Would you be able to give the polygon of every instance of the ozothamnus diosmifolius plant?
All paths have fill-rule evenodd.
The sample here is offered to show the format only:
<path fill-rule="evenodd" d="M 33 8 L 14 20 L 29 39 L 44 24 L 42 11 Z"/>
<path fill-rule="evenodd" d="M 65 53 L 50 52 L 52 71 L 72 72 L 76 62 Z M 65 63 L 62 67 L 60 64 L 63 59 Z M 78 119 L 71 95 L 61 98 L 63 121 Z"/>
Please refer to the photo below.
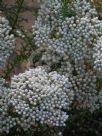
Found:
<path fill-rule="evenodd" d="M 37 63 L 38 67 L 34 64 L 35 67 L 17 75 L 12 76 L 9 87 L 6 86 L 6 81 L 1 78 L 0 83 L 0 133 L 7 135 L 15 128 L 19 129 L 20 128 L 25 132 L 30 130 L 34 131 L 38 127 L 40 132 L 42 128 L 49 128 L 48 131 L 52 128 L 56 129 L 58 136 L 63 136 L 62 130 L 66 127 L 66 122 L 67 120 L 67 125 L 71 126 L 71 124 L 68 124 L 75 120 L 77 111 L 87 111 L 91 114 L 102 108 L 102 83 L 101 85 L 102 77 L 102 21 L 98 19 L 96 10 L 89 1 L 85 0 L 46 0 L 41 4 L 41 8 L 39 11 L 37 19 L 32 27 L 33 31 L 34 43 L 38 51 L 42 49 L 41 57 Z M 8 26 L 8 20 L 5 26 L 5 21 L 0 23 L 1 28 L 4 26 L 5 29 L 1 29 L 1 36 L 0 34 L 1 44 L 1 55 L 3 59 L 0 59 L 0 68 L 2 65 L 3 61 L 7 62 L 7 58 L 5 61 L 5 52 L 8 54 L 13 52 L 14 46 L 11 48 L 14 43 L 14 37 L 9 33 Z M 54 136 L 54 134 L 50 133 L 50 136 Z M 42 135 L 46 136 L 43 131 Z M 5 49 L 4 50 L 3 45 L 5 45 Z M 35 132 L 33 135 L 36 136 Z M 6 58 L 10 56 L 9 54 Z"/>

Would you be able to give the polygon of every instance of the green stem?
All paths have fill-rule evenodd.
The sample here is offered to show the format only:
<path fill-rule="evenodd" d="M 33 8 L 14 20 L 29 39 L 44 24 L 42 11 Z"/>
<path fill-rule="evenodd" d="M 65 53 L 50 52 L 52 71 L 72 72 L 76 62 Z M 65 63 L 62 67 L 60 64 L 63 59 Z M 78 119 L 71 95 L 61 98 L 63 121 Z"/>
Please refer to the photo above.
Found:
<path fill-rule="evenodd" d="M 24 1 L 25 0 L 20 0 L 22 1 L 18 2 L 18 7 L 17 12 L 15 16 L 14 21 L 12 25 L 12 29 L 10 33 L 12 33 L 12 32 L 15 28 L 16 24 L 17 24 L 20 12 L 21 12 Z"/>

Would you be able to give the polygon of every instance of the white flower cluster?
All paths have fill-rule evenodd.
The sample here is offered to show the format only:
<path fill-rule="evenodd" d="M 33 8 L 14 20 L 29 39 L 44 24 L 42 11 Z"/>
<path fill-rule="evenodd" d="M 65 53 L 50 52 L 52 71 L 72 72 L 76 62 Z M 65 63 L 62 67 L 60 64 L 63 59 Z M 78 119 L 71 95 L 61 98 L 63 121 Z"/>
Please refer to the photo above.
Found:
<path fill-rule="evenodd" d="M 88 74 L 90 73 L 86 73 L 80 76 L 79 75 L 75 77 L 72 78 L 74 78 L 73 82 L 74 81 L 73 85 L 75 93 L 75 104 L 77 104 L 77 108 L 80 109 L 78 108 L 83 109 L 87 109 L 87 108 L 92 112 L 97 109 L 99 108 L 98 97 L 96 85 L 96 76 L 92 73 Z"/>
<path fill-rule="evenodd" d="M 74 7 L 72 7 L 74 11 L 75 11 L 77 16 L 81 18 L 81 17 L 86 16 L 89 18 L 96 17 L 97 15 L 96 9 L 91 7 L 93 6 L 89 3 L 92 1 L 88 0 L 72 0 L 72 6 Z"/>
<path fill-rule="evenodd" d="M 94 68 L 97 72 L 101 73 L 100 72 L 102 73 L 102 35 L 99 40 L 97 42 L 96 46 L 94 48 L 94 52 L 96 53 L 93 54 L 94 62 Z"/>
<path fill-rule="evenodd" d="M 51 70 L 58 70 L 56 71 L 63 75 L 66 75 L 67 72 L 69 76 L 72 72 L 73 70 L 73 68 L 71 64 L 70 61 L 66 61 L 69 59 L 69 56 L 65 54 L 61 54 L 52 49 L 47 48 L 46 50 L 42 55 L 41 61 L 45 63 Z"/>
<path fill-rule="evenodd" d="M 39 15 L 33 27 L 33 33 L 36 47 L 46 47 L 46 51 L 45 52 L 42 56 L 42 60 L 46 62 L 47 66 L 51 67 L 54 64 L 60 64 L 56 71 L 65 75 L 70 78 L 72 83 L 73 83 L 74 91 L 77 98 L 76 99 L 79 104 L 76 104 L 76 107 L 80 107 L 85 109 L 87 108 L 91 111 L 97 107 L 98 106 L 94 103 L 97 103 L 96 92 L 97 92 L 96 83 L 96 77 L 94 73 L 94 69 L 95 65 L 99 66 L 100 68 L 98 69 L 102 69 L 101 60 L 101 52 L 100 47 L 101 49 L 102 44 L 98 41 L 102 35 L 102 21 L 98 19 L 96 10 L 92 7 L 90 3 L 85 0 L 74 0 L 68 4 L 70 11 L 74 13 L 71 15 L 63 16 L 64 12 L 62 15 L 63 9 L 62 10 L 63 4 L 63 0 L 46 0 L 42 5 L 40 11 L 39 10 Z M 62 59 L 64 55 L 66 59 Z M 96 57 L 97 54 L 97 59 Z M 90 75 L 91 72 L 91 77 Z"/>
<path fill-rule="evenodd" d="M 71 56 L 78 60 L 82 59 L 88 55 L 89 52 L 90 54 L 90 47 L 93 46 L 94 46 L 94 44 L 101 32 L 101 36 L 102 34 L 102 22 L 97 19 L 99 18 L 93 17 L 89 18 L 89 17 L 87 14 L 88 7 L 89 3 L 86 2 L 87 6 L 83 3 L 85 3 L 85 0 L 82 0 L 80 8 L 79 6 L 80 0 L 74 0 L 74 2 L 72 5 L 72 9 L 74 9 L 75 7 L 74 13 L 75 11 L 75 16 L 63 18 L 61 14 L 61 0 L 55 0 L 57 1 L 52 0 L 48 0 L 48 1 L 44 3 L 40 10 L 38 18 L 34 26 L 33 27 L 33 34 L 35 35 L 34 39 L 37 46 L 48 45 L 48 47 L 52 48 L 56 51 L 62 53 L 69 52 Z M 81 10 L 83 10 L 84 14 L 81 18 L 79 15 L 79 10 L 77 15 L 77 12 L 78 8 L 82 12 Z M 90 16 L 93 15 L 93 10 L 89 10 Z"/>
<path fill-rule="evenodd" d="M 8 102 L 8 95 L 10 91 L 11 90 L 6 87 L 5 86 L 5 80 L 1 79 L 0 80 L 0 133 L 5 132 L 9 133 L 9 129 L 12 128 L 14 123 L 15 123 L 13 118 L 10 116 L 9 117 L 8 110 L 8 104 L 7 106 Z"/>
<path fill-rule="evenodd" d="M 17 75 L 14 76 L 11 81 L 11 87 L 9 92 L 7 96 L 6 111 L 7 111 L 5 116 L 2 111 L 3 116 L 0 116 L 0 131 L 4 131 L 8 132 L 10 128 L 16 125 L 18 125 L 24 129 L 25 130 L 26 130 L 37 123 L 45 124 L 47 125 L 61 127 L 61 126 L 65 126 L 65 121 L 66 121 L 68 117 L 67 112 L 69 109 L 73 99 L 73 92 L 71 89 L 71 82 L 69 82 L 67 77 L 59 75 L 58 73 L 54 71 L 49 73 L 48 73 L 44 68 L 40 67 L 34 69 L 30 69 L 24 73 Z M 0 106 L 3 111 L 2 107 L 4 106 Z"/>
<path fill-rule="evenodd" d="M 15 47 L 15 39 L 13 34 L 10 34 L 11 26 L 10 28 L 9 24 L 8 20 L 7 20 L 3 17 L 0 16 L 0 69 L 4 68 L 6 64 L 8 57 L 10 57 L 10 56 L 13 51 Z"/>

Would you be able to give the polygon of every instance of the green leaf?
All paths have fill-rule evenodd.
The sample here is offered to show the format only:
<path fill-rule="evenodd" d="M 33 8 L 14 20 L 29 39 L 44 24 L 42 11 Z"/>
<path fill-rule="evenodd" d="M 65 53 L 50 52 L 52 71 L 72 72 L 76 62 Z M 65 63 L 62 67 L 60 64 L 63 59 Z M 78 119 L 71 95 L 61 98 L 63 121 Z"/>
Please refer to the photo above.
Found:
<path fill-rule="evenodd" d="M 72 11 L 71 6 L 71 0 L 62 0 L 62 4 L 61 15 L 65 18 L 66 17 L 70 17 L 75 15 L 74 11 Z"/>

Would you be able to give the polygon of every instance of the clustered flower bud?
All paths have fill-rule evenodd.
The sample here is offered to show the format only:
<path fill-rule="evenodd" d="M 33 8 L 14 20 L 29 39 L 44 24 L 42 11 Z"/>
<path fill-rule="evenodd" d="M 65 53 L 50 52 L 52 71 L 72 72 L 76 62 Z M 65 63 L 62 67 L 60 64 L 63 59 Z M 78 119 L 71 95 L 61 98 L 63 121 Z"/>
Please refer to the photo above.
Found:
<path fill-rule="evenodd" d="M 2 18 L 0 15 L 0 69 L 3 69 L 4 68 L 6 64 L 8 59 L 13 52 L 15 47 L 15 39 L 13 34 L 10 34 L 11 28 L 9 25 L 8 19 L 7 21 L 3 16 Z"/>
<path fill-rule="evenodd" d="M 72 85 L 74 89 L 73 90 L 76 96 L 75 101 L 76 108 L 80 108 L 87 109 L 91 111 L 93 111 L 98 108 L 97 101 L 97 86 L 96 88 L 97 81 L 97 77 L 96 73 L 99 72 L 102 68 L 101 62 L 102 64 L 101 55 L 102 41 L 100 37 L 102 37 L 102 21 L 98 19 L 96 10 L 88 1 L 84 0 L 74 0 L 68 3 L 70 10 L 73 14 L 67 14 L 67 16 L 63 16 L 64 12 L 62 15 L 63 9 L 63 1 L 61 0 L 46 0 L 42 5 L 40 10 L 39 13 L 37 20 L 33 26 L 33 32 L 35 44 L 37 47 L 41 47 L 46 48 L 45 53 L 43 53 L 42 58 L 46 65 L 52 68 L 52 65 L 53 66 L 57 66 L 53 64 L 58 64 L 57 68 L 55 67 L 56 71 L 61 74 L 63 74 L 69 78 L 73 85 Z"/>
<path fill-rule="evenodd" d="M 26 130 L 37 123 L 43 124 L 51 126 L 55 126 L 60 127 L 65 126 L 65 121 L 67 120 L 68 116 L 67 112 L 69 109 L 73 99 L 73 90 L 71 90 L 71 82 L 64 76 L 60 75 L 55 71 L 48 73 L 45 69 L 41 67 L 38 67 L 34 69 L 30 69 L 24 73 L 17 75 L 14 76 L 11 81 L 11 87 L 9 92 L 7 96 L 6 110 L 6 114 L 2 115 L 1 117 L 0 124 L 1 122 L 0 130 L 2 131 L 6 131 L 8 132 L 10 128 L 16 125 L 22 126 L 21 127 L 25 130 Z M 1 103 L 1 108 L 2 110 L 3 106 Z M 6 115 L 7 115 L 7 119 L 6 120 Z M 5 116 L 4 120 L 3 116 Z"/>
<path fill-rule="evenodd" d="M 8 104 L 7 106 L 8 102 L 8 96 L 10 89 L 8 89 L 5 85 L 5 80 L 4 79 L 0 79 L 0 133 L 5 132 L 9 133 L 9 129 L 13 127 L 12 126 L 14 122 L 12 117 L 10 116 L 9 115 L 7 111 L 8 111 Z"/>
<path fill-rule="evenodd" d="M 102 76 L 102 36 L 101 36 L 97 42 L 94 48 L 94 52 L 96 53 L 93 54 L 94 62 L 94 67 L 95 71 L 99 74 L 99 76 Z M 100 75 L 100 74 L 101 74 L 101 75 Z"/>
<path fill-rule="evenodd" d="M 97 109 L 99 109 L 98 97 L 96 83 L 96 76 L 92 73 L 88 74 L 90 73 L 86 73 L 84 76 L 84 74 L 79 76 L 79 75 L 72 78 L 74 78 L 73 82 L 74 81 L 73 85 L 75 93 L 75 104 L 77 104 L 77 108 L 80 109 L 88 109 L 92 112 L 96 110 Z"/>
<path fill-rule="evenodd" d="M 81 2 L 78 0 L 74 0 L 74 2 L 72 4 L 72 10 L 74 10 L 75 14 L 75 15 L 71 17 L 67 17 L 63 19 L 63 17 L 61 14 L 61 0 L 55 0 L 57 1 L 51 0 L 53 1 L 49 0 L 42 5 L 38 18 L 33 27 L 33 30 L 34 38 L 36 46 L 42 46 L 46 45 L 50 48 L 52 48 L 57 52 L 62 53 L 66 53 L 66 52 L 70 53 L 71 57 L 75 59 L 81 60 L 86 57 L 89 56 L 90 50 L 92 50 L 91 46 L 93 47 L 101 33 L 102 36 L 102 21 L 99 21 L 94 14 L 94 12 L 92 12 L 96 9 L 91 10 L 89 5 L 90 4 L 84 1 L 86 0 L 82 0 L 82 2 Z M 81 12 L 83 14 L 80 16 Z M 80 8 L 80 13 L 79 11 Z M 78 9 L 78 14 L 77 12 Z"/>
<path fill-rule="evenodd" d="M 72 73 L 73 69 L 72 65 L 71 65 L 70 61 L 66 61 L 70 58 L 69 57 L 67 54 L 61 54 L 52 49 L 46 48 L 48 49 L 44 49 L 46 50 L 42 55 L 41 61 L 39 63 L 43 62 L 44 63 L 48 66 L 49 66 L 49 69 L 53 70 L 57 70 L 57 72 L 63 75 L 67 75 L 66 76 Z M 66 74 L 67 73 L 69 74 Z"/>

